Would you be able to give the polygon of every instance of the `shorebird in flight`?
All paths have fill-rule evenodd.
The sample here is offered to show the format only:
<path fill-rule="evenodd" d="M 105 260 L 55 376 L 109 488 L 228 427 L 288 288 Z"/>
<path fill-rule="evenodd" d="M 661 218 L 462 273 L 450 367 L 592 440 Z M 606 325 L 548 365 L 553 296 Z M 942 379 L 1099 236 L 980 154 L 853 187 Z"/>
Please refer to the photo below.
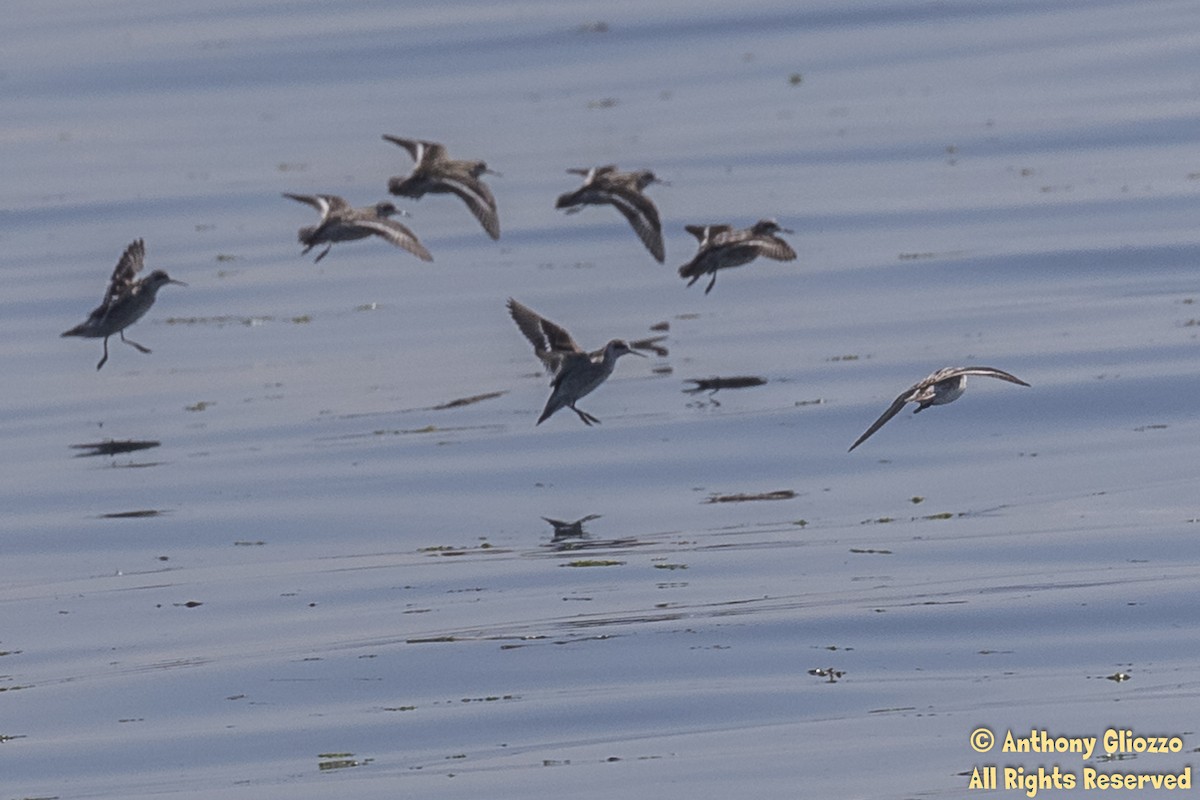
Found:
<path fill-rule="evenodd" d="M 930 406 L 947 404 L 957 399 L 964 393 L 968 376 L 983 376 L 997 378 L 1026 387 L 1030 385 L 1011 374 L 998 369 L 987 367 L 975 366 L 971 367 L 949 367 L 938 370 L 900 394 L 886 411 L 851 445 L 848 452 L 855 449 L 901 411 L 908 402 L 919 403 L 914 414 Z"/>
<path fill-rule="evenodd" d="M 325 249 L 315 258 L 314 263 L 318 263 L 328 254 L 334 243 L 361 239 L 376 235 L 426 261 L 432 261 L 432 256 L 409 228 L 389 218 L 394 214 L 408 214 L 399 210 L 391 202 L 381 202 L 369 207 L 355 209 L 341 197 L 327 194 L 307 195 L 283 193 L 283 196 L 311 206 L 321 214 L 321 221 L 315 226 L 302 227 L 298 233 L 298 239 L 305 247 L 301 254 L 306 254 L 319 244 L 326 244 Z"/>
<path fill-rule="evenodd" d="M 157 290 L 168 284 L 188 285 L 180 281 L 171 279 L 164 270 L 155 270 L 141 280 L 135 280 L 135 276 L 144 266 L 144 240 L 138 239 L 131 243 L 124 252 L 114 270 L 102 302 L 83 323 L 61 334 L 62 337 L 78 336 L 88 338 L 104 338 L 104 353 L 96 368 L 101 369 L 108 359 L 107 340 L 113 334 L 119 334 L 122 341 L 147 354 L 151 352 L 149 348 L 125 338 L 123 331 L 142 317 L 155 302 Z"/>
<path fill-rule="evenodd" d="M 699 240 L 698 251 L 691 261 L 678 268 L 681 278 L 690 278 L 689 287 L 706 274 L 711 274 L 712 278 L 705 290 L 706 295 L 714 288 L 718 270 L 742 266 L 762 256 L 779 261 L 790 261 L 796 259 L 796 253 L 788 243 L 777 234 L 794 232 L 781 227 L 772 219 L 764 219 L 747 229 L 735 229 L 729 225 L 688 225 L 684 228 Z"/>
<path fill-rule="evenodd" d="M 635 350 L 624 340 L 616 339 L 609 341 L 604 348 L 590 353 L 579 347 L 564 328 L 542 317 L 510 297 L 508 304 L 509 312 L 519 328 L 533 346 L 535 354 L 552 375 L 552 392 L 536 424 L 540 424 L 561 408 L 567 407 L 574 411 L 587 426 L 601 421 L 576 407 L 576 402 L 600 386 L 612 374 L 618 357 L 627 354 L 644 355 Z"/>
<path fill-rule="evenodd" d="M 457 160 L 448 158 L 445 147 L 438 143 L 383 135 L 384 139 L 402 147 L 409 152 L 415 163 L 410 175 L 393 177 L 388 182 L 389 193 L 416 199 L 427 193 L 453 193 L 463 200 L 491 238 L 499 239 L 500 231 L 496 202 L 489 188 L 480 178 L 485 174 L 499 174 L 487 168 L 485 161 Z"/>
<path fill-rule="evenodd" d="M 651 171 L 619 172 L 614 164 L 586 169 L 572 169 L 567 172 L 584 176 L 584 184 L 577 189 L 559 196 L 556 202 L 556 209 L 566 209 L 567 213 L 577 213 L 585 205 L 611 204 L 626 218 L 645 246 L 656 260 L 662 264 L 665 257 L 659 214 L 654 204 L 644 193 L 644 189 L 654 183 L 664 183 Z"/>

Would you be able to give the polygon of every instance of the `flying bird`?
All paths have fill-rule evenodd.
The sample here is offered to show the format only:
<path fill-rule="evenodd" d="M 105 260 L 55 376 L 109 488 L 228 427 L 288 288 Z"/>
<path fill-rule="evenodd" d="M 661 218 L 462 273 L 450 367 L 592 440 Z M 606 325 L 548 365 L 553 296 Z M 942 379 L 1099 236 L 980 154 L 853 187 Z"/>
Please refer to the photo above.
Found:
<path fill-rule="evenodd" d="M 718 270 L 742 266 L 762 256 L 779 261 L 790 261 L 796 259 L 796 253 L 786 241 L 779 237 L 778 233 L 793 233 L 793 231 L 780 227 L 774 219 L 762 219 L 747 229 L 735 229 L 729 225 L 688 225 L 684 228 L 699 240 L 698 251 L 691 261 L 678 268 L 681 278 L 690 278 L 689 287 L 707 273 L 712 277 L 704 293 L 710 293 L 715 284 Z"/>
<path fill-rule="evenodd" d="M 651 171 L 619 172 L 614 164 L 586 169 L 572 169 L 567 172 L 584 176 L 584 184 L 577 189 L 559 196 L 556 202 L 556 209 L 566 209 L 566 213 L 577 213 L 584 205 L 611 204 L 626 218 L 645 246 L 656 260 L 662 264 L 665 257 L 659 214 L 654 204 L 644 193 L 644 189 L 654 183 L 664 183 Z"/>
<path fill-rule="evenodd" d="M 307 195 L 283 193 L 283 196 L 311 206 L 322 215 L 318 225 L 300 228 L 297 239 L 306 246 L 301 254 L 306 254 L 319 244 L 326 244 L 325 249 L 315 258 L 314 263 L 318 263 L 328 254 L 334 243 L 361 239 L 376 235 L 426 261 L 432 261 L 432 256 L 409 228 L 389 218 L 392 214 L 408 214 L 399 210 L 391 202 L 381 202 L 369 207 L 355 209 L 341 197 L 327 194 Z"/>
<path fill-rule="evenodd" d="M 141 280 L 135 280 L 135 276 L 144 266 L 144 241 L 138 238 L 128 246 L 119 260 L 113 272 L 102 303 L 89 316 L 83 323 L 61 334 L 62 337 L 78 336 L 88 338 L 103 338 L 104 353 L 96 368 L 101 369 L 108 359 L 107 341 L 112 334 L 117 333 L 124 342 L 147 354 L 151 352 L 149 348 L 125 338 L 123 331 L 142 317 L 155 302 L 157 290 L 168 284 L 188 285 L 180 281 L 171 279 L 164 270 L 155 270 Z"/>
<path fill-rule="evenodd" d="M 462 199 L 493 240 L 500 238 L 500 228 L 495 200 L 489 188 L 480 178 L 485 174 L 499 174 L 487 168 L 485 161 L 455 160 L 448 157 L 444 146 L 438 143 L 383 135 L 384 139 L 400 146 L 408 151 L 415 163 L 410 175 L 393 177 L 388 182 L 389 193 L 416 199 L 428 193 L 453 193 Z"/>
<path fill-rule="evenodd" d="M 510 297 L 508 307 L 513 320 L 533 346 L 535 354 L 552 375 L 552 392 L 536 424 L 540 424 L 561 408 L 568 407 L 588 426 L 601 421 L 576 407 L 576 402 L 600 386 L 612 373 L 618 358 L 626 354 L 645 355 L 635 350 L 624 340 L 612 339 L 601 349 L 590 353 L 579 347 L 564 328 L 542 317 Z"/>
<path fill-rule="evenodd" d="M 855 449 L 901 411 L 908 402 L 919 403 L 914 414 L 930 406 L 947 404 L 957 399 L 964 393 L 968 376 L 973 375 L 997 378 L 1026 387 L 1030 385 L 1011 374 L 998 369 L 987 367 L 975 366 L 971 367 L 949 367 L 938 370 L 900 394 L 886 411 L 851 445 L 848 452 Z"/>

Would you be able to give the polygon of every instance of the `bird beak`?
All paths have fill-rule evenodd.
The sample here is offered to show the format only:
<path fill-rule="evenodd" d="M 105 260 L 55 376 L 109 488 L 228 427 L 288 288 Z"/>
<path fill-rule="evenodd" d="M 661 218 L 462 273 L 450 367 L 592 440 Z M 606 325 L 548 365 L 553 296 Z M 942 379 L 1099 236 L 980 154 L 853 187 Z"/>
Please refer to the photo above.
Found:
<path fill-rule="evenodd" d="M 170 279 L 167 283 L 175 284 L 187 287 L 189 285 L 182 281 L 174 279 Z"/>
<path fill-rule="evenodd" d="M 790 234 L 794 234 L 795 232 L 794 230 L 780 227 L 779 232 Z"/>
<path fill-rule="evenodd" d="M 631 354 L 637 355 L 641 357 L 649 357 L 644 353 L 643 353 L 638 350 L 634 349 L 631 347 L 628 352 Z"/>

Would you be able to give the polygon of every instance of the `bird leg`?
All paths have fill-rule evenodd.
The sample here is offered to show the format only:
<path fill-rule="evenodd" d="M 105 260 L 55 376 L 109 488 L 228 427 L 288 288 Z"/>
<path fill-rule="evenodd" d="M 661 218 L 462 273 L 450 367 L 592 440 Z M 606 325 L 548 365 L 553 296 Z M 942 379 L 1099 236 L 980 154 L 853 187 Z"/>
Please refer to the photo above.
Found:
<path fill-rule="evenodd" d="M 144 354 L 148 354 L 152 352 L 150 349 L 131 340 L 125 338 L 122 330 L 119 334 L 122 341 L 134 347 Z"/>
<path fill-rule="evenodd" d="M 574 404 L 570 404 L 567 406 L 578 415 L 585 425 L 590 426 L 594 423 L 599 424 L 601 421 L 597 418 L 579 409 Z"/>
<path fill-rule="evenodd" d="M 715 282 L 717 277 L 717 273 L 718 272 L 714 271 L 710 282 L 705 291 L 706 296 L 711 291 L 715 285 Z"/>
<path fill-rule="evenodd" d="M 329 244 L 316 258 L 314 261 L 314 264 L 319 262 L 328 254 L 332 247 L 332 244 Z"/>
<path fill-rule="evenodd" d="M 98 363 L 96 368 L 97 370 L 101 369 L 108 359 L 108 355 L 107 344 L 108 337 L 106 336 L 103 341 L 104 350 L 102 359 Z"/>

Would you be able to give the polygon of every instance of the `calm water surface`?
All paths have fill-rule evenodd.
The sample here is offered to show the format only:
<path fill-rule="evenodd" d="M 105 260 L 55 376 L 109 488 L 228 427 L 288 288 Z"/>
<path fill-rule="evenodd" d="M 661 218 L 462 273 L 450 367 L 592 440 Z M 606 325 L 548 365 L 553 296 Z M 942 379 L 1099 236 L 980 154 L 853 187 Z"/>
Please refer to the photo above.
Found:
<path fill-rule="evenodd" d="M 5 163 L 0 214 L 6 293 L 0 301 L 4 483 L 0 484 L 0 798 L 614 797 L 961 797 L 976 764 L 1084 769 L 1081 758 L 974 754 L 967 739 L 975 727 L 1097 737 L 1109 726 L 1184 737 L 1185 753 L 1089 762 L 1108 771 L 1177 772 L 1192 761 L 1200 686 L 1197 602 L 1200 456 L 1197 237 L 1200 11 L 1193 2 L 1003 3 L 549 3 L 85 2 L 16 3 L 0 33 Z M 313 214 L 278 193 L 337 192 L 359 206 L 375 202 L 411 161 L 381 133 L 443 140 L 455 156 L 488 160 L 504 235 L 493 243 L 454 197 L 399 201 L 436 260 L 430 265 L 377 241 L 342 244 L 315 267 L 294 239 Z M 667 324 L 669 355 L 622 359 L 611 381 L 580 405 L 604 421 L 589 430 L 567 411 L 534 428 L 549 387 L 503 305 L 510 295 L 569 328 L 585 348 Z M 180 279 L 130 333 L 152 356 L 114 341 L 99 374 L 100 342 L 57 336 L 87 316 L 124 246 L 144 236 L 148 265 Z M 652 168 L 670 183 L 649 189 L 663 216 L 668 263 L 657 265 L 612 208 L 561 215 L 552 200 L 577 182 L 565 169 L 606 163 Z M 752 221 L 770 215 L 789 228 L 800 258 L 722 272 L 711 295 L 674 275 L 696 247 L 683 224 Z M 975 363 L 1013 371 L 1033 388 L 977 379 L 958 404 L 899 416 L 851 455 L 845 449 L 903 389 L 941 366 Z M 767 380 L 755 387 L 687 394 L 688 380 L 745 374 Z M 111 440 L 158 443 L 114 456 L 72 446 Z M 565 537 L 544 521 L 590 518 Z"/>

